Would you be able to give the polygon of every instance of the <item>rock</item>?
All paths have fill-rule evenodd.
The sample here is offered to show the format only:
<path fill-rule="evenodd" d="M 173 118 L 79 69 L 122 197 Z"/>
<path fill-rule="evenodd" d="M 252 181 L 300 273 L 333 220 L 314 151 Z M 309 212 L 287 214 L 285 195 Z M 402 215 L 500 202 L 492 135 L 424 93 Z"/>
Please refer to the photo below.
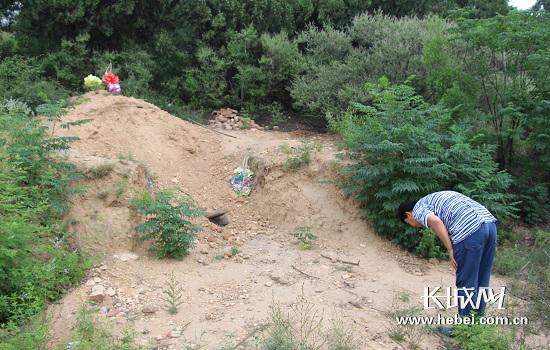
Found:
<path fill-rule="evenodd" d="M 86 288 L 87 287 L 93 287 L 95 285 L 95 281 L 93 279 L 91 279 L 89 280 L 85 283 Z"/>
<path fill-rule="evenodd" d="M 113 317 L 117 316 L 120 312 L 120 310 L 115 308 L 111 308 L 107 314 L 107 317 Z"/>
<path fill-rule="evenodd" d="M 115 254 L 113 257 L 116 259 L 123 261 L 127 261 L 136 260 L 138 259 L 138 255 L 129 252 L 127 253 Z"/>
<path fill-rule="evenodd" d="M 109 288 L 106 290 L 106 294 L 110 297 L 113 297 L 116 293 L 116 292 L 113 288 Z"/>
<path fill-rule="evenodd" d="M 145 314 L 154 314 L 157 310 L 157 308 L 151 305 L 146 305 L 148 306 L 144 306 L 141 311 Z"/>
<path fill-rule="evenodd" d="M 273 128 L 271 129 L 275 130 L 279 130 L 280 129 L 279 126 L 273 126 Z"/>
<path fill-rule="evenodd" d="M 94 280 L 95 283 L 100 283 L 101 282 L 101 278 L 97 277 L 95 277 Z"/>
<path fill-rule="evenodd" d="M 270 281 L 269 281 L 265 283 L 266 288 L 267 287 L 270 287 L 274 284 Z"/>
<path fill-rule="evenodd" d="M 230 222 L 229 216 L 227 213 L 210 219 L 210 221 L 217 225 L 221 226 L 225 226 L 229 224 Z"/>
<path fill-rule="evenodd" d="M 205 215 L 206 218 L 211 219 L 225 214 L 229 212 L 229 210 L 225 208 L 219 208 L 221 209 L 211 210 L 207 211 Z"/>
<path fill-rule="evenodd" d="M 274 281 L 282 285 L 289 285 L 290 283 L 290 281 L 284 276 L 283 275 L 271 274 L 269 277 Z"/>
<path fill-rule="evenodd" d="M 101 285 L 96 285 L 92 287 L 92 291 L 89 295 L 89 299 L 94 302 L 98 303 L 102 303 L 105 297 L 105 287 Z"/>
<path fill-rule="evenodd" d="M 340 277 L 345 280 L 350 278 L 352 276 L 348 274 L 344 274 Z"/>

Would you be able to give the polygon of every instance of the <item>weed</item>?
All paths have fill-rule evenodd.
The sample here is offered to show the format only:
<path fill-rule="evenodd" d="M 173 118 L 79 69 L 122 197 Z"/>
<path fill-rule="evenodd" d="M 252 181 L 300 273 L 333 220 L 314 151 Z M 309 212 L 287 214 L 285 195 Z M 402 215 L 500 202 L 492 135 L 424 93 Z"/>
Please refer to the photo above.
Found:
<path fill-rule="evenodd" d="M 337 318 L 333 323 L 328 335 L 327 340 L 327 345 L 328 349 L 333 350 L 350 350 L 359 349 L 358 344 L 358 339 L 356 338 L 352 329 L 347 328 L 345 324 L 341 318 Z"/>
<path fill-rule="evenodd" d="M 114 349 L 127 350 L 138 350 L 142 348 L 134 343 L 134 334 L 128 330 L 124 332 L 121 337 L 117 337 L 112 334 L 108 325 L 97 317 L 97 308 L 85 305 L 80 308 L 74 329 L 73 339 L 77 339 L 73 342 L 75 349 L 90 350 L 110 350 Z"/>
<path fill-rule="evenodd" d="M 105 190 L 101 191 L 100 190 L 97 194 L 97 197 L 102 200 L 108 199 L 107 198 L 109 194 L 109 192 Z"/>
<path fill-rule="evenodd" d="M 311 154 L 314 150 L 318 152 L 321 148 L 321 143 L 315 140 L 316 141 L 311 141 L 303 142 L 302 145 L 296 148 L 288 146 L 286 143 L 280 146 L 281 151 L 288 156 L 286 163 L 287 169 L 293 170 L 297 170 L 307 165 L 311 162 Z"/>
<path fill-rule="evenodd" d="M 240 120 L 241 124 L 240 128 L 243 129 L 250 129 L 251 125 L 251 118 L 243 117 L 241 117 Z"/>
<path fill-rule="evenodd" d="M 117 157 L 120 161 L 134 161 L 135 159 L 134 155 L 130 152 L 129 152 L 125 155 L 121 153 L 118 154 Z"/>
<path fill-rule="evenodd" d="M 179 286 L 179 282 L 176 280 L 174 272 L 172 272 L 169 279 L 166 283 L 166 287 L 163 291 L 165 304 L 165 307 L 168 312 L 173 315 L 178 312 L 178 307 L 183 303 L 182 299 L 183 295 L 183 289 Z"/>
<path fill-rule="evenodd" d="M 235 256 L 240 253 L 240 251 L 239 247 L 235 246 L 232 246 L 231 249 L 231 255 L 234 256 Z"/>
<path fill-rule="evenodd" d="M 458 345 L 461 350 L 507 350 L 511 348 L 511 338 L 509 334 L 504 334 L 498 331 L 497 326 L 493 325 L 488 325 L 475 324 L 471 325 L 458 325 L 454 326 L 453 331 L 455 336 L 454 341 L 456 345 Z"/>
<path fill-rule="evenodd" d="M 128 185 L 128 179 L 126 178 L 120 178 L 122 179 L 117 179 L 115 182 L 115 195 L 117 199 L 119 199 L 126 193 Z"/>
<path fill-rule="evenodd" d="M 102 178 L 107 176 L 113 171 L 114 167 L 114 165 L 110 163 L 104 163 L 93 167 L 89 169 L 87 173 L 87 177 L 90 179 L 97 179 Z"/>
<path fill-rule="evenodd" d="M 423 337 L 424 337 L 425 333 L 423 329 L 416 325 L 401 325 L 396 322 L 397 318 L 406 317 L 412 317 L 419 316 L 422 310 L 418 307 L 409 305 L 410 299 L 410 295 L 405 292 L 394 292 L 391 305 L 385 314 L 390 320 L 390 325 L 387 329 L 388 336 L 397 343 L 407 343 L 409 349 L 418 349 Z"/>
<path fill-rule="evenodd" d="M 353 271 L 353 267 L 350 265 L 337 265 L 336 267 L 335 265 L 335 270 L 340 271 L 344 271 L 350 273 L 354 272 Z"/>
<path fill-rule="evenodd" d="M 297 227 L 294 232 L 294 236 L 302 243 L 302 249 L 306 250 L 311 249 L 312 245 L 312 241 L 317 239 L 317 236 L 312 233 L 311 230 L 311 226 L 300 226 L 302 227 Z"/>

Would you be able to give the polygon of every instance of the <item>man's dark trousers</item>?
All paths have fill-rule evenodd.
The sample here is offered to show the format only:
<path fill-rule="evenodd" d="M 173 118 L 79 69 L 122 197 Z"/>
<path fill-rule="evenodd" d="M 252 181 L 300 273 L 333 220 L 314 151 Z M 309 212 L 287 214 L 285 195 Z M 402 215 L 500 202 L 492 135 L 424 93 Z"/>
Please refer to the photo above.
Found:
<path fill-rule="evenodd" d="M 458 265 L 456 273 L 456 285 L 459 297 L 465 295 L 465 291 L 459 288 L 473 288 L 473 296 L 472 300 L 475 307 L 477 301 L 479 289 L 489 287 L 489 282 L 494 258 L 496 250 L 497 238 L 497 234 L 496 223 L 483 223 L 479 229 L 460 242 L 453 246 L 454 257 Z M 459 301 L 459 315 L 464 316 L 469 315 L 472 310 L 476 311 L 480 316 L 484 313 L 486 302 L 482 297 L 478 309 L 474 309 L 470 302 L 462 308 Z"/>

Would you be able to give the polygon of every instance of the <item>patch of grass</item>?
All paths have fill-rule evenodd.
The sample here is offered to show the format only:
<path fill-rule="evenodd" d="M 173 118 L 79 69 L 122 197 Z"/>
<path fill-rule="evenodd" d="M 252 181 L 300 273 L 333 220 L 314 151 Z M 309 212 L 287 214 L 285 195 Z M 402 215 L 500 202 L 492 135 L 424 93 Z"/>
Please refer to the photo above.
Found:
<path fill-rule="evenodd" d="M 114 184 L 114 192 L 117 199 L 121 199 L 122 196 L 127 192 L 128 184 L 128 179 L 126 178 L 120 178 L 122 179 L 117 179 Z"/>
<path fill-rule="evenodd" d="M 114 167 L 114 165 L 110 163 L 104 163 L 93 167 L 89 169 L 87 173 L 87 177 L 90 179 L 97 179 L 102 178 L 107 176 L 113 171 Z"/>
<path fill-rule="evenodd" d="M 531 244 L 527 243 L 515 243 L 505 244 L 498 249 L 495 261 L 495 272 L 512 277 L 512 282 L 508 288 L 508 292 L 512 295 L 516 295 L 526 301 L 526 305 L 522 308 L 523 313 L 531 320 L 529 327 L 534 328 L 538 327 L 547 329 L 550 325 L 550 315 L 548 311 L 550 303 L 550 269 L 547 268 L 550 264 L 550 231 L 542 230 L 537 230 L 533 235 L 534 239 Z"/>
<path fill-rule="evenodd" d="M 302 143 L 302 145 L 296 148 L 295 147 L 291 147 L 287 144 L 283 144 L 279 147 L 281 151 L 288 156 L 287 160 L 285 165 L 287 169 L 292 170 L 297 170 L 311 163 L 311 156 L 312 152 L 320 150 L 322 146 L 319 141 L 307 141 Z"/>
<path fill-rule="evenodd" d="M 19 327 L 12 323 L 8 323 L 5 327 L 0 328 L 0 350 L 14 350 L 27 349 L 46 350 L 49 335 L 47 326 L 48 322 L 46 318 L 42 315 L 34 317 L 23 327 Z"/>
<path fill-rule="evenodd" d="M 353 266 L 345 264 L 343 265 L 339 265 L 335 266 L 335 270 L 340 271 L 344 271 L 350 273 L 354 272 L 353 271 Z"/>
<path fill-rule="evenodd" d="M 231 249 L 231 255 L 234 256 L 235 256 L 240 253 L 240 251 L 239 247 L 235 246 L 232 246 Z"/>
<path fill-rule="evenodd" d="M 120 160 L 133 160 L 135 159 L 133 154 L 130 152 L 129 152 L 126 154 L 121 153 L 117 154 L 117 158 Z"/>
<path fill-rule="evenodd" d="M 71 349 L 78 350 L 140 350 L 144 348 L 136 344 L 134 340 L 134 335 L 130 330 L 125 331 L 121 337 L 114 336 L 111 332 L 110 328 L 107 323 L 99 319 L 98 314 L 98 309 L 84 304 L 79 311 L 79 314 L 74 327 L 74 333 L 72 337 L 73 340 Z"/>
<path fill-rule="evenodd" d="M 311 226 L 302 226 L 296 228 L 293 235 L 302 243 L 302 249 L 306 250 L 311 249 L 312 245 L 312 241 L 316 240 L 318 238 L 311 230 Z"/>
<path fill-rule="evenodd" d="M 454 343 L 462 350 L 507 350 L 512 348 L 512 339 L 510 335 L 502 332 L 494 325 L 487 325 L 475 324 L 473 325 L 457 325 L 453 328 L 455 336 Z"/>
<path fill-rule="evenodd" d="M 422 309 L 416 306 L 410 306 L 410 295 L 406 292 L 398 291 L 393 294 L 391 305 L 384 314 L 390 319 L 390 324 L 387 329 L 388 336 L 397 343 L 406 344 L 408 349 L 419 349 L 426 332 L 421 326 L 415 325 L 399 325 L 396 318 L 405 317 L 411 317 L 420 316 L 422 313 Z"/>
<path fill-rule="evenodd" d="M 183 295 L 183 289 L 179 286 L 179 282 L 176 279 L 173 271 L 170 276 L 165 285 L 163 292 L 163 298 L 165 302 L 165 308 L 169 313 L 173 315 L 178 312 L 178 307 L 184 302 L 182 301 Z"/>
<path fill-rule="evenodd" d="M 97 197 L 102 200 L 108 199 L 107 198 L 109 194 L 109 192 L 105 190 L 101 191 L 100 190 L 97 194 Z"/>
<path fill-rule="evenodd" d="M 241 126 L 239 127 L 242 129 L 250 129 L 251 125 L 251 118 L 245 117 L 240 117 Z"/>
<path fill-rule="evenodd" d="M 354 350 L 359 349 L 357 336 L 354 333 L 352 329 L 348 328 L 342 319 L 338 318 L 333 322 L 331 329 L 329 331 L 327 339 L 327 348 L 331 350 Z"/>

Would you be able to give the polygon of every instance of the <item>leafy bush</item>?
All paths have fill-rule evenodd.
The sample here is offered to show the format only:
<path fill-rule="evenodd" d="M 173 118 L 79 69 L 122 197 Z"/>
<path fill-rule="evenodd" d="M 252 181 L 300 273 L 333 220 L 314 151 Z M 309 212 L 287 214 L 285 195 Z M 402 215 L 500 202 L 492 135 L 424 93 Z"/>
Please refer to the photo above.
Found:
<path fill-rule="evenodd" d="M 0 99 L 18 99 L 25 102 L 32 110 L 42 104 L 62 99 L 68 96 L 68 91 L 63 88 L 57 83 L 53 81 L 44 79 L 43 71 L 40 66 L 40 62 L 37 59 L 27 58 L 19 56 L 14 56 L 0 60 Z M 78 78 L 80 83 L 82 78 Z"/>
<path fill-rule="evenodd" d="M 55 163 L 49 160 L 55 151 L 68 148 L 69 138 L 50 138 L 39 119 L 30 115 L 30 108 L 21 102 L 8 101 L 0 105 L 0 195 L 0 322 L 13 328 L 22 324 L 42 310 L 46 303 L 59 297 L 65 289 L 78 283 L 90 264 L 68 244 L 66 235 L 60 223 L 60 218 L 67 206 L 68 182 L 75 179 L 72 173 L 70 165 L 60 162 Z M 61 113 L 57 105 L 41 106 L 40 110 Z"/>
<path fill-rule="evenodd" d="M 442 259 L 447 259 L 448 255 L 445 249 L 442 245 L 440 241 L 431 230 L 427 229 L 423 229 L 421 232 L 421 237 L 415 249 L 415 253 L 423 257 L 428 258 L 432 257 Z"/>
<path fill-rule="evenodd" d="M 305 47 L 305 60 L 309 63 L 305 74 L 297 76 L 292 83 L 291 94 L 295 108 L 307 114 L 318 118 L 323 117 L 328 113 L 337 114 L 344 112 L 351 101 L 367 103 L 368 99 L 363 88 L 364 81 L 374 81 L 385 75 L 395 82 L 403 82 L 413 75 L 417 78 L 414 82 L 416 87 L 423 91 L 425 87 L 425 70 L 422 58 L 422 38 L 426 30 L 427 20 L 410 17 L 397 18 L 379 13 L 356 16 L 347 31 L 337 30 L 330 27 L 323 30 L 311 28 L 299 37 L 299 43 Z"/>
<path fill-rule="evenodd" d="M 458 325 L 453 328 L 453 334 L 455 335 L 454 342 L 463 350 L 507 350 L 512 348 L 512 342 L 510 336 L 499 331 L 497 326 L 493 325 L 487 325 L 475 324 L 473 325 Z"/>
<path fill-rule="evenodd" d="M 402 224 L 396 216 L 396 209 L 403 200 L 414 199 L 438 190 L 457 190 L 484 204 L 501 220 L 511 217 L 514 209 L 510 194 L 506 192 L 511 182 L 510 176 L 504 172 L 499 172 L 491 156 L 491 148 L 470 146 L 459 128 L 449 127 L 450 111 L 438 105 L 428 105 L 408 84 L 392 85 L 384 78 L 377 84 L 367 84 L 366 88 L 370 99 L 370 105 L 353 104 L 349 111 L 341 116 L 331 118 L 331 126 L 341 135 L 348 148 L 352 163 L 344 169 L 344 190 L 355 195 L 365 210 L 366 217 L 372 221 L 377 232 L 394 240 L 408 249 L 416 249 L 422 237 L 414 230 Z"/>
<path fill-rule="evenodd" d="M 191 199 L 187 197 L 179 198 L 174 198 L 173 192 L 165 191 L 161 191 L 152 195 L 146 192 L 130 200 L 130 204 L 137 209 L 138 213 L 147 216 L 147 220 L 136 227 L 136 231 L 141 234 L 141 239 L 146 240 L 153 239 L 154 241 L 152 248 L 159 257 L 167 257 L 180 259 L 189 254 L 189 250 L 194 244 L 194 235 L 202 229 L 200 225 L 188 221 L 187 218 L 197 217 L 203 215 L 203 211 L 195 207 Z M 173 200 L 177 204 L 172 204 Z"/>

